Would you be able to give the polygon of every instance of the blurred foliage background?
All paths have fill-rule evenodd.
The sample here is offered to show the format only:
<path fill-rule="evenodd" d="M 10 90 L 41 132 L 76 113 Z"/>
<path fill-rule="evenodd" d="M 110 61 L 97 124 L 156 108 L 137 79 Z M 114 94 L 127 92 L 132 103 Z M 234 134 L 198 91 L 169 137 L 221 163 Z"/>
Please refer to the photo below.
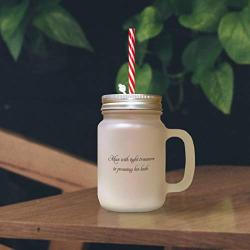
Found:
<path fill-rule="evenodd" d="M 29 49 L 31 53 L 39 54 L 46 53 L 46 45 L 45 36 L 60 43 L 90 50 L 93 50 L 80 26 L 71 14 L 64 8 L 60 4 L 60 0 L 0 0 L 0 24 L 1 36 L 14 60 L 17 60 L 24 46 Z"/>
<path fill-rule="evenodd" d="M 199 86 L 210 102 L 223 113 L 230 114 L 234 87 L 234 72 L 232 62 L 239 64 L 250 64 L 249 16 L 250 12 L 250 5 L 248 0 L 235 1 L 231 0 L 224 0 L 220 1 L 212 0 L 205 1 L 199 0 L 184 1 L 178 0 L 156 0 L 125 21 L 122 28 L 126 31 L 130 26 L 136 28 L 137 46 L 136 50 L 137 74 L 137 84 L 136 89 L 137 93 L 147 93 L 165 95 L 168 105 L 172 111 L 177 110 L 185 98 L 183 85 L 191 82 L 194 86 Z M 61 4 L 61 0 L 0 0 L 0 24 L 1 36 L 14 60 L 18 60 L 24 46 L 27 48 L 29 54 L 45 57 L 48 52 L 45 37 L 63 44 L 85 49 L 90 51 L 94 51 L 80 25 L 75 19 Z M 116 86 L 120 83 L 127 83 L 127 63 L 124 63 L 119 70 L 116 79 Z M 185 37 L 182 41 L 182 51 L 176 54 L 178 34 L 183 31 L 184 27 Z M 178 89 L 178 94 L 173 97 L 169 94 L 169 87 Z M 180 63 L 179 67 L 171 68 L 173 60 Z M 169 28 L 174 21 L 177 25 L 174 31 Z"/>
<path fill-rule="evenodd" d="M 137 84 L 136 89 L 138 93 L 149 93 L 165 95 L 171 110 L 175 110 L 182 104 L 184 96 L 183 85 L 191 82 L 195 87 L 199 86 L 209 101 L 222 112 L 226 114 L 230 113 L 232 102 L 234 86 L 234 72 L 232 63 L 241 64 L 250 64 L 250 6 L 248 0 L 242 0 L 238 1 L 226 0 L 219 1 L 215 0 L 192 0 L 188 1 L 174 0 L 157 0 L 127 20 L 122 27 L 126 30 L 130 27 L 136 27 L 137 45 L 136 51 L 137 55 L 136 60 L 138 65 L 136 70 Z M 125 63 L 120 67 L 117 77 L 117 82 L 123 82 L 127 84 L 127 64 Z M 169 87 L 178 88 L 179 93 L 177 97 L 173 98 L 168 93 Z M 180 63 L 175 69 L 171 68 L 174 60 Z M 178 34 L 184 32 L 184 39 L 181 41 L 176 40 L 180 38 Z M 176 21 L 176 29 L 173 31 L 170 27 Z M 174 45 L 181 43 L 181 51 L 175 52 L 180 49 Z"/>

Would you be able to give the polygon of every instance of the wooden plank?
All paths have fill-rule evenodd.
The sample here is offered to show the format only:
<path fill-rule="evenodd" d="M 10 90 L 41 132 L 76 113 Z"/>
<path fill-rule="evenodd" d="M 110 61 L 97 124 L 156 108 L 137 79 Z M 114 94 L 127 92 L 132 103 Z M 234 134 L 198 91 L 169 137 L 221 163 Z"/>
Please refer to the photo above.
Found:
<path fill-rule="evenodd" d="M 164 250 L 223 250 L 221 249 L 211 249 L 211 248 L 209 249 L 205 248 L 207 249 L 201 248 L 188 248 L 184 247 L 186 248 L 176 247 L 172 247 L 166 246 L 165 245 Z"/>
<path fill-rule="evenodd" d="M 250 168 L 244 167 L 201 167 L 197 169 L 195 178 L 191 188 L 184 192 L 168 195 L 167 200 L 163 208 L 149 213 L 118 213 L 106 211 L 99 206 L 96 195 L 96 189 L 85 190 L 9 206 L 0 208 L 0 237 L 58 240 L 72 240 L 90 242 L 171 246 L 191 248 L 210 248 L 221 249 L 225 248 L 238 249 L 249 249 L 250 241 L 250 207 L 249 190 Z M 168 178 L 172 181 L 181 177 L 181 171 L 176 171 L 168 174 Z"/>
<path fill-rule="evenodd" d="M 55 149 L 27 140 L 27 139 L 2 130 L 0 130 L 0 167 L 15 173 L 61 189 L 67 192 L 74 191 L 85 188 L 95 187 L 97 182 L 96 168 L 94 164 L 84 161 Z"/>
<path fill-rule="evenodd" d="M 55 187 L 67 192 L 74 191 L 85 188 L 96 187 L 96 168 L 94 164 L 81 160 L 59 151 L 37 143 L 28 140 L 28 139 L 18 136 L 6 131 L 0 130 L 0 167 L 12 172 Z M 77 250 L 82 248 L 82 243 L 76 242 L 70 242 L 66 244 L 66 242 L 51 242 L 49 249 L 52 250 L 63 249 L 63 245 L 67 247 L 71 244 L 71 249 Z"/>
<path fill-rule="evenodd" d="M 72 241 L 68 240 L 70 241 L 52 241 L 50 244 L 49 249 L 52 250 L 50 249 L 57 250 L 82 250 L 84 249 L 83 242 L 79 241 Z"/>
<path fill-rule="evenodd" d="M 2 244 L 0 244 L 0 250 L 13 250 L 13 249 L 9 247 Z"/>

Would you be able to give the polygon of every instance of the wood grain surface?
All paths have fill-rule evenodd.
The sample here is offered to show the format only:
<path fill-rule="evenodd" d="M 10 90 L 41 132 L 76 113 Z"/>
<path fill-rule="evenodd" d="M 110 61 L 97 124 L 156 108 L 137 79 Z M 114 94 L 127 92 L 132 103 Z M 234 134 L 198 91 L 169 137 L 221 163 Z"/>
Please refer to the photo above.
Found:
<path fill-rule="evenodd" d="M 15 250 L 7 246 L 0 244 L 0 250 Z"/>
<path fill-rule="evenodd" d="M 249 249 L 250 241 L 250 168 L 244 167 L 221 167 L 212 166 L 208 167 L 198 167 L 192 186 L 186 192 L 168 195 L 164 207 L 156 211 L 145 213 L 118 213 L 106 211 L 100 207 L 96 195 L 96 189 L 79 191 L 4 207 L 0 207 L 0 237 L 58 240 L 71 240 L 91 242 L 117 243 L 185 247 L 210 248 Z M 168 174 L 168 181 L 181 179 L 182 171 L 176 171 Z"/>
<path fill-rule="evenodd" d="M 0 129 L 0 168 L 1 168 L 43 183 L 60 189 L 64 192 L 70 192 L 86 188 L 96 187 L 97 181 L 97 170 L 95 165 L 67 154 L 64 152 L 58 150 L 32 141 L 19 135 Z M 79 250 L 83 248 L 82 244 L 78 242 L 61 242 L 57 241 L 51 243 L 49 247 L 50 250 L 61 250 L 66 248 L 70 245 L 70 249 L 75 250 Z"/>
<path fill-rule="evenodd" d="M 67 192 L 79 190 L 85 188 L 96 187 L 97 181 L 96 166 L 93 164 L 77 158 L 60 151 L 34 142 L 15 134 L 6 131 L 0 130 L 0 167 L 12 172 L 55 187 Z"/>
<path fill-rule="evenodd" d="M 83 242 L 79 241 L 72 241 L 68 240 L 66 241 L 51 241 L 49 248 L 51 250 L 51 249 L 54 250 L 85 250 L 87 249 L 87 245 L 83 244 Z"/>

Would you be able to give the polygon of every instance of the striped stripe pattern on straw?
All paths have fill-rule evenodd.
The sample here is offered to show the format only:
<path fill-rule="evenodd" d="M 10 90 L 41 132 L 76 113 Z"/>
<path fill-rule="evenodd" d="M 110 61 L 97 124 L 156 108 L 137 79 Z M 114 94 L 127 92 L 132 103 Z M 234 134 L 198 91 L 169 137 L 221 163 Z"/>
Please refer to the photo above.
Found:
<path fill-rule="evenodd" d="M 129 94 L 135 94 L 136 83 L 135 82 L 135 28 L 129 28 L 128 33 L 128 76 L 129 86 L 128 84 L 129 90 Z"/>

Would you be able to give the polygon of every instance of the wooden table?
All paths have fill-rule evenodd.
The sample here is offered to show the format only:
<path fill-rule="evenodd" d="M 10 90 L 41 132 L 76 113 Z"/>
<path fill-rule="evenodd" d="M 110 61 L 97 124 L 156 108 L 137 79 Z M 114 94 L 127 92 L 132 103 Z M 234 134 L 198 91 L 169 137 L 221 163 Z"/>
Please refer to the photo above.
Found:
<path fill-rule="evenodd" d="M 64 194 L 42 199 L 6 206 L 0 208 L 0 237 L 11 238 L 23 238 L 34 239 L 76 241 L 107 243 L 116 243 L 150 245 L 226 249 L 250 249 L 250 168 L 244 167 L 223 167 L 209 166 L 197 168 L 193 185 L 185 192 L 168 195 L 167 200 L 163 208 L 149 213 L 118 213 L 106 211 L 100 207 L 96 195 L 96 189 L 91 189 Z M 181 178 L 182 171 L 169 172 L 168 179 L 176 181 Z"/>

